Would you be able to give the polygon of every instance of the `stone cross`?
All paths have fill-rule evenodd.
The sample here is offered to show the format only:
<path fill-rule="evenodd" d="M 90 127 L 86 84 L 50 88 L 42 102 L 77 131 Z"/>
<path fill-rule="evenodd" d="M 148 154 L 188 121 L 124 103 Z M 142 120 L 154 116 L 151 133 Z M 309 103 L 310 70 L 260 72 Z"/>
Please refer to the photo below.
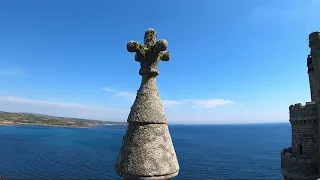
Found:
<path fill-rule="evenodd" d="M 169 131 L 167 123 L 167 118 L 164 111 L 159 94 L 156 81 L 156 77 L 159 73 L 157 69 L 157 65 L 160 60 L 167 61 L 170 59 L 170 53 L 166 51 L 168 44 L 166 40 L 156 40 L 157 37 L 155 29 L 149 29 L 145 32 L 144 41 L 144 45 L 137 42 L 131 41 L 127 44 L 127 50 L 130 52 L 136 52 L 135 60 L 140 62 L 141 67 L 139 73 L 142 77 L 142 81 L 135 100 L 131 108 L 127 121 L 129 124 L 126 133 L 123 138 L 122 146 L 119 152 L 115 168 L 118 175 L 128 180 L 140 179 L 151 180 L 159 180 L 170 179 L 178 175 L 179 170 L 179 166 L 176 154 Z"/>
<path fill-rule="evenodd" d="M 144 45 L 143 45 L 138 42 L 132 41 L 128 42 L 127 46 L 127 50 L 130 52 L 134 52 L 136 53 L 135 58 L 136 61 L 140 62 L 141 68 L 139 72 L 139 74 L 143 76 L 146 75 L 153 76 L 157 76 L 159 73 L 157 69 L 157 67 L 159 60 L 168 61 L 170 58 L 170 53 L 166 50 L 168 46 L 168 44 L 166 40 L 160 40 L 156 41 L 157 35 L 155 30 L 153 29 L 149 29 L 145 32 L 144 41 Z"/>

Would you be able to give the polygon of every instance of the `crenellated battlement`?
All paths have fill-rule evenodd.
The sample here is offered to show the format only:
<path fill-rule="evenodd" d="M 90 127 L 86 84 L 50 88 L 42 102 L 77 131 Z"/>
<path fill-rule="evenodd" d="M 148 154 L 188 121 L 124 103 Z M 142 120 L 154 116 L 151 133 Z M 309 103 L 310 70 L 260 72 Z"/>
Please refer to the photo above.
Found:
<path fill-rule="evenodd" d="M 289 106 L 290 117 L 290 121 L 295 120 L 300 120 L 315 119 L 318 117 L 317 108 L 317 104 L 313 101 L 311 102 L 307 102 L 305 103 L 307 104 L 303 105 L 300 103 L 299 103 L 292 105 Z"/>

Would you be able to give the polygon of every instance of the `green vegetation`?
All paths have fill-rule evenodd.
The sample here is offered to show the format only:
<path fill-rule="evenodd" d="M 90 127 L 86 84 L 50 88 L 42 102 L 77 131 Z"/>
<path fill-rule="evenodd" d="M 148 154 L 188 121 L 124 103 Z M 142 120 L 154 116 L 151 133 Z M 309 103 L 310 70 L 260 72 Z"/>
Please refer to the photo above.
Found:
<path fill-rule="evenodd" d="M 23 124 L 30 124 L 48 126 L 53 126 L 74 127 L 91 127 L 101 125 L 125 125 L 128 123 L 124 122 L 116 122 L 104 121 L 94 120 L 82 119 L 74 118 L 60 117 L 44 115 L 39 114 L 23 113 L 18 113 L 6 112 L 0 111 L 0 125 L 4 125 Z"/>

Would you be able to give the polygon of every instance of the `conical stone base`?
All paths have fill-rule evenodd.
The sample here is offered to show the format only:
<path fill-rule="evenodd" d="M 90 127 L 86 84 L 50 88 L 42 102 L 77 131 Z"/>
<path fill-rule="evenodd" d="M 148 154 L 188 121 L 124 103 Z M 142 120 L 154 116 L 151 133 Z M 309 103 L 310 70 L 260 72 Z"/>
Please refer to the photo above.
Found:
<path fill-rule="evenodd" d="M 167 124 L 167 118 L 165 114 L 159 94 L 155 77 L 143 77 L 142 80 L 141 85 L 139 89 L 134 103 L 131 109 L 127 122 L 129 123 L 133 122 L 134 123 L 161 124 Z"/>
<path fill-rule="evenodd" d="M 169 132 L 168 128 L 166 124 L 151 124 L 147 125 L 135 124 L 130 124 L 127 131 L 123 141 L 123 145 L 120 151 L 117 162 L 116 167 L 116 172 L 121 176 L 127 179 L 169 179 L 175 177 L 178 173 L 179 168 L 176 155 Z"/>
<path fill-rule="evenodd" d="M 178 175 L 179 167 L 176 155 L 168 128 L 167 121 L 161 102 L 156 83 L 155 77 L 143 77 L 142 82 L 135 101 L 132 107 L 127 121 L 129 123 L 128 128 L 124 137 L 122 146 L 119 153 L 116 165 L 116 173 L 126 179 L 170 179 Z"/>

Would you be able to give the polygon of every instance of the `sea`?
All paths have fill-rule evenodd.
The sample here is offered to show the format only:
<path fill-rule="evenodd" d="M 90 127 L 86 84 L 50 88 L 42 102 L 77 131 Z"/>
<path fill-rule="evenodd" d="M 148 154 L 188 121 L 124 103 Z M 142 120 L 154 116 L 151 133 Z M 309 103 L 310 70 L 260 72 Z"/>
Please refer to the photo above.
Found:
<path fill-rule="evenodd" d="M 122 179 L 114 172 L 114 166 L 126 127 L 122 126 L 102 126 L 91 128 L 72 128 L 19 125 L 17 126 L 0 126 L 0 176 L 12 180 L 115 180 Z M 291 131 L 289 123 L 281 123 L 277 124 L 222 125 L 169 125 L 170 131 L 178 158 L 180 169 L 179 175 L 173 180 L 282 180 L 280 169 L 280 150 L 291 145 Z"/>

